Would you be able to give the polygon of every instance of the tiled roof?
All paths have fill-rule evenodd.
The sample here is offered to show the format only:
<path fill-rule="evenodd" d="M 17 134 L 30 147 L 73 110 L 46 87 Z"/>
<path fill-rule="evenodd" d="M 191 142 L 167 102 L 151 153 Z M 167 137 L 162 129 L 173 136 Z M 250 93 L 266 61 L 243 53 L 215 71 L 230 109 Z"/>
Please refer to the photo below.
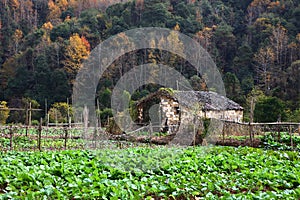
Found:
<path fill-rule="evenodd" d="M 210 91 L 209 92 L 205 91 L 174 91 L 174 96 L 176 99 L 180 104 L 181 105 L 186 107 L 190 107 L 196 103 L 198 103 L 203 106 L 204 111 L 205 110 L 243 110 L 243 107 L 242 107 L 237 103 L 231 100 L 226 97 Z"/>
<path fill-rule="evenodd" d="M 137 104 L 138 106 L 148 102 L 155 99 L 160 98 L 163 96 L 174 99 L 174 100 L 179 102 L 180 106 L 183 106 L 188 108 L 192 108 L 196 103 L 200 104 L 203 110 L 243 110 L 243 107 L 242 107 L 237 103 L 224 96 L 217 94 L 219 93 L 208 91 L 210 92 L 204 91 L 174 91 L 174 93 L 170 93 L 165 91 L 159 90 L 158 92 L 154 93 L 151 94 L 140 100 Z"/>

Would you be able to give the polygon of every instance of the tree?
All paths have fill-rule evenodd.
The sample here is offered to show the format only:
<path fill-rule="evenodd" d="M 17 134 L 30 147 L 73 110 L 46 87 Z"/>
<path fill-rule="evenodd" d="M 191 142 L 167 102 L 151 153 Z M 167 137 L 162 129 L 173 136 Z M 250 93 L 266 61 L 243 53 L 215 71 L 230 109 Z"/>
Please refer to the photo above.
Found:
<path fill-rule="evenodd" d="M 287 79 L 286 96 L 285 98 L 290 100 L 293 104 L 293 106 L 299 106 L 300 98 L 300 79 L 299 81 L 300 73 L 300 60 L 296 60 L 298 61 L 293 62 L 289 68 L 287 70 Z"/>
<path fill-rule="evenodd" d="M 164 27 L 165 25 L 165 24 L 170 16 L 170 14 L 167 9 L 167 5 L 165 3 L 161 3 L 161 1 L 151 0 L 145 2 L 145 8 L 144 13 L 142 17 L 142 23 L 140 23 L 144 26 L 158 26 Z"/>
<path fill-rule="evenodd" d="M 19 20 L 17 11 L 19 8 L 20 4 L 18 0 L 11 0 L 10 2 L 9 0 L 9 5 L 10 7 L 13 11 L 13 19 L 18 22 L 19 22 L 20 18 Z"/>
<path fill-rule="evenodd" d="M 62 12 L 66 10 L 68 7 L 68 1 L 66 0 L 60 0 L 52 1 L 54 0 L 49 0 L 48 3 L 49 13 L 47 17 L 47 21 L 50 21 L 53 25 L 57 25 L 62 21 L 61 18 Z"/>
<path fill-rule="evenodd" d="M 271 34 L 270 39 L 271 47 L 272 47 L 275 54 L 275 64 L 279 66 L 279 71 L 282 71 L 284 66 L 286 65 L 287 59 L 288 40 L 287 31 L 284 27 L 279 24 L 275 27 L 273 27 L 272 32 L 272 36 Z"/>
<path fill-rule="evenodd" d="M 213 28 L 208 27 L 204 27 L 202 31 L 198 31 L 195 36 L 196 40 L 200 43 L 203 48 L 209 52 L 211 51 L 212 39 L 213 32 Z"/>
<path fill-rule="evenodd" d="M 229 25 L 225 23 L 222 22 L 221 24 L 217 26 L 216 30 L 213 37 L 217 48 L 219 53 L 220 58 L 217 60 L 220 62 L 219 65 L 224 71 L 227 71 L 227 69 L 224 69 L 227 67 L 226 63 L 231 63 L 235 55 L 236 43 L 236 38 L 234 34 L 233 33 L 233 28 Z"/>
<path fill-rule="evenodd" d="M 254 59 L 257 63 L 256 69 L 257 77 L 258 77 L 257 80 L 258 83 L 265 92 L 268 92 L 271 88 L 271 84 L 272 68 L 274 66 L 274 62 L 275 56 L 273 51 L 272 48 L 268 47 L 263 47 L 265 48 L 261 48 L 254 56 Z"/>
<path fill-rule="evenodd" d="M 8 106 L 7 107 L 7 102 L 5 101 L 0 101 L 0 125 L 4 125 L 5 124 L 7 119 L 9 116 L 9 111 L 10 113 Z"/>
<path fill-rule="evenodd" d="M 238 53 L 233 60 L 233 68 L 230 70 L 240 79 L 238 80 L 243 81 L 244 78 L 248 77 L 252 77 L 255 72 L 253 69 L 253 57 L 254 55 L 251 48 L 248 44 L 243 44 L 242 46 L 237 49 Z"/>
<path fill-rule="evenodd" d="M 23 32 L 21 30 L 17 29 L 16 30 L 13 36 L 14 46 L 14 52 L 17 53 L 18 53 L 19 48 L 19 44 L 21 40 L 23 37 Z"/>
<path fill-rule="evenodd" d="M 102 13 L 98 10 L 94 9 L 90 9 L 82 12 L 78 21 L 81 27 L 79 32 L 87 38 L 90 43 L 92 47 L 92 48 L 98 45 L 102 39 L 106 36 L 107 32 L 107 16 Z"/>
<path fill-rule="evenodd" d="M 20 19 L 21 19 L 23 24 L 25 24 L 23 30 L 27 29 L 28 32 L 35 30 L 36 26 L 35 27 L 36 22 L 37 14 L 38 13 L 34 12 L 34 5 L 32 1 L 33 0 L 22 0 L 24 1 L 20 1 L 20 7 L 19 11 Z"/>
<path fill-rule="evenodd" d="M 257 87 L 253 87 L 251 91 L 250 91 L 246 97 L 246 103 L 244 107 L 244 121 L 253 122 L 254 120 L 254 111 L 256 102 L 260 99 L 264 98 L 265 96 L 264 92 L 258 88 Z"/>
<path fill-rule="evenodd" d="M 243 78 L 241 84 L 241 88 L 243 92 L 243 94 L 247 95 L 248 94 L 249 94 L 254 87 L 254 81 L 252 76 L 250 75 L 248 76 Z"/>
<path fill-rule="evenodd" d="M 240 83 L 238 79 L 235 74 L 228 72 L 224 75 L 223 79 L 225 88 L 226 88 L 226 95 L 231 99 L 240 103 L 242 102 L 242 96 Z"/>
<path fill-rule="evenodd" d="M 254 120 L 257 122 L 269 122 L 284 121 L 286 118 L 285 109 L 286 107 L 284 103 L 279 99 L 275 97 L 271 97 L 267 96 L 266 97 L 258 99 L 258 100 L 256 103 L 254 113 Z"/>
<path fill-rule="evenodd" d="M 248 26 L 248 34 L 246 35 L 248 44 L 251 44 L 252 49 L 255 51 L 263 46 L 266 46 L 266 42 L 270 41 L 268 39 L 272 33 L 272 27 L 273 27 L 270 19 L 265 17 L 259 17 L 261 18 L 257 18 L 253 24 Z"/>
<path fill-rule="evenodd" d="M 110 35 L 115 35 L 119 33 L 123 32 L 129 29 L 128 23 L 127 25 L 126 23 L 122 17 L 119 18 L 119 17 L 114 16 L 112 19 L 112 23 L 111 27 L 109 31 Z"/>
<path fill-rule="evenodd" d="M 193 90 L 198 91 L 205 91 L 207 90 L 207 86 L 204 80 L 199 77 L 200 76 L 195 75 L 190 78 L 190 83 L 193 89 Z"/>
<path fill-rule="evenodd" d="M 300 122 L 300 109 L 299 108 L 297 109 L 292 112 L 290 118 L 289 116 L 289 121 L 295 122 L 298 123 Z"/>
<path fill-rule="evenodd" d="M 110 108 L 111 106 L 111 95 L 112 93 L 110 89 L 108 88 L 105 89 L 101 91 L 100 92 L 98 96 L 98 98 L 100 105 L 100 109 Z"/>
<path fill-rule="evenodd" d="M 181 16 L 183 18 L 187 18 L 191 16 L 191 13 L 186 3 L 182 2 L 180 4 L 179 2 L 176 6 L 175 4 L 174 10 L 175 14 Z"/>
<path fill-rule="evenodd" d="M 298 33 L 300 32 L 300 6 L 298 3 L 298 7 L 290 10 L 293 10 L 292 15 L 289 20 L 289 23 L 290 21 L 293 25 L 292 30 L 290 30 L 297 34 Z"/>
<path fill-rule="evenodd" d="M 45 32 L 43 36 L 43 40 L 44 40 L 46 44 L 50 44 L 51 40 L 50 39 L 50 32 L 52 31 L 53 27 L 52 23 L 50 22 L 46 22 L 48 23 L 45 23 L 42 25 L 42 29 L 46 31 Z"/>
<path fill-rule="evenodd" d="M 74 34 L 69 38 L 69 43 L 66 48 L 64 64 L 64 68 L 68 76 L 70 83 L 72 84 L 81 66 L 83 61 L 87 58 L 90 52 L 90 46 L 87 40 L 82 36 L 81 38 L 78 34 Z"/>
<path fill-rule="evenodd" d="M 137 16 L 138 16 L 137 19 L 138 17 L 137 23 L 140 23 L 141 21 L 143 12 L 145 7 L 144 4 L 144 0 L 136 0 L 135 4 L 135 8 Z"/>
<path fill-rule="evenodd" d="M 60 17 L 61 15 L 61 11 L 58 5 L 56 5 L 56 4 L 53 0 L 49 0 L 48 3 L 48 7 L 50 12 L 49 13 L 47 17 L 47 21 L 49 21 L 54 25 L 58 25 L 61 21 Z"/>
<path fill-rule="evenodd" d="M 180 28 L 179 24 L 176 24 L 176 25 L 170 33 L 171 34 L 167 36 L 166 41 L 169 48 L 170 50 L 171 48 L 174 52 L 178 52 L 182 54 L 183 54 L 184 50 L 184 45 L 182 41 L 180 40 L 179 35 Z M 182 64 L 184 63 L 180 62 L 181 60 L 178 55 L 174 54 L 171 54 L 170 59 L 170 61 L 169 61 L 171 65 L 176 66 L 176 64 L 179 65 L 180 69 L 181 74 L 183 70 Z"/>
<path fill-rule="evenodd" d="M 1 81 L 0 83 L 1 87 L 3 90 L 7 88 L 8 86 L 9 80 L 15 76 L 16 75 L 17 65 L 18 67 L 18 62 L 16 57 L 9 57 L 3 64 L 1 69 L 0 67 L 0 72 Z"/>
<path fill-rule="evenodd" d="M 247 14 L 248 22 L 250 25 L 259 17 L 265 12 L 267 8 L 270 3 L 270 0 L 253 0 L 250 5 L 249 5 L 247 9 L 248 15 Z"/>

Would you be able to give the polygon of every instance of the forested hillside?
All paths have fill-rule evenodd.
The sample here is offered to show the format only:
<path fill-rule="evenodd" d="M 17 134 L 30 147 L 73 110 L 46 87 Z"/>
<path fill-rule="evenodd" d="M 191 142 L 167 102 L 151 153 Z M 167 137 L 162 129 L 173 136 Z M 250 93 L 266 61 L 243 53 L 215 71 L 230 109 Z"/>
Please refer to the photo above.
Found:
<path fill-rule="evenodd" d="M 279 1 L 269 0 L 184 0 L 146 0 L 120 1 L 98 0 L 0 0 L 0 101 L 7 101 L 9 107 L 23 107 L 25 100 L 35 102 L 35 106 L 44 109 L 46 98 L 48 108 L 56 102 L 65 102 L 71 98 L 73 82 L 82 63 L 89 55 L 93 48 L 106 39 L 118 33 L 138 27 L 164 27 L 177 30 L 191 37 L 200 43 L 212 56 L 222 74 L 228 97 L 238 102 L 246 108 L 245 113 L 249 107 L 250 98 L 255 97 L 257 108 L 255 112 L 256 121 L 276 121 L 279 115 L 282 120 L 300 121 L 300 4 L 299 0 L 283 0 Z M 163 56 L 159 50 L 148 49 L 132 52 L 136 59 L 126 54 L 114 62 L 99 83 L 97 94 L 100 104 L 101 113 L 109 115 L 110 101 L 109 97 L 114 86 L 120 77 L 134 65 L 142 63 L 170 63 L 190 80 L 195 90 L 203 90 L 207 89 L 201 78 L 194 73 L 188 63 L 175 55 Z M 137 100 L 158 88 L 154 85 L 147 85 L 132 95 L 132 100 Z M 11 114 L 7 122 L 22 121 L 22 117 Z M 272 116 L 266 120 L 265 114 Z"/>

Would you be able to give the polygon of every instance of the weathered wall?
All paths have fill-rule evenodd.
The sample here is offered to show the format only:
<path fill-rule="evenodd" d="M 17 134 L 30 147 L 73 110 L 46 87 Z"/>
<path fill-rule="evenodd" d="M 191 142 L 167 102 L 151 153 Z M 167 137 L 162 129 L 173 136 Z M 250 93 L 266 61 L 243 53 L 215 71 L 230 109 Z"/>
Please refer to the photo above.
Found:
<path fill-rule="evenodd" d="M 161 127 L 165 132 L 167 127 L 169 133 L 173 133 L 177 131 L 180 123 L 188 124 L 192 124 L 196 115 L 198 119 L 199 118 L 206 118 L 223 119 L 229 121 L 238 122 L 242 122 L 243 118 L 243 110 L 237 110 L 215 111 L 207 111 L 205 112 L 200 109 L 198 110 L 194 110 L 184 107 L 179 107 L 179 103 L 175 100 L 167 97 L 161 97 L 160 105 Z M 138 117 L 140 122 L 143 121 L 143 112 L 144 112 L 143 108 L 139 108 L 139 113 Z"/>
<path fill-rule="evenodd" d="M 161 100 L 160 105 L 162 113 L 162 126 L 165 126 L 165 122 L 169 128 L 168 132 L 171 133 L 176 132 L 180 123 L 180 119 L 179 106 L 178 102 L 172 99 L 164 97 L 162 97 Z"/>
<path fill-rule="evenodd" d="M 238 122 L 242 122 L 243 118 L 243 111 L 239 110 L 228 110 L 224 111 L 206 111 L 206 118 L 225 119 L 223 120 Z"/>

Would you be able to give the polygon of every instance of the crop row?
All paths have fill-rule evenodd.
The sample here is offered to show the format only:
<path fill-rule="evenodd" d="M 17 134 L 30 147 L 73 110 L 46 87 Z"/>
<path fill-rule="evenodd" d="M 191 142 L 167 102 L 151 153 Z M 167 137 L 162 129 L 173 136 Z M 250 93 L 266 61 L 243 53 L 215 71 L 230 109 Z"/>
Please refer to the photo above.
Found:
<path fill-rule="evenodd" d="M 45 152 L 14 152 L 0 153 L 0 191 L 2 199 L 20 198 L 25 199 L 134 199 L 149 199 L 153 197 L 175 199 L 203 197 L 207 199 L 223 198 L 238 199 L 295 199 L 300 197 L 300 155 L 296 152 L 279 152 L 267 150 L 249 148 L 215 147 L 200 147 L 183 149 L 179 148 L 155 147 L 157 148 L 131 148 L 120 150 L 108 150 L 94 151 L 72 150 L 57 152 L 53 151 Z"/>

